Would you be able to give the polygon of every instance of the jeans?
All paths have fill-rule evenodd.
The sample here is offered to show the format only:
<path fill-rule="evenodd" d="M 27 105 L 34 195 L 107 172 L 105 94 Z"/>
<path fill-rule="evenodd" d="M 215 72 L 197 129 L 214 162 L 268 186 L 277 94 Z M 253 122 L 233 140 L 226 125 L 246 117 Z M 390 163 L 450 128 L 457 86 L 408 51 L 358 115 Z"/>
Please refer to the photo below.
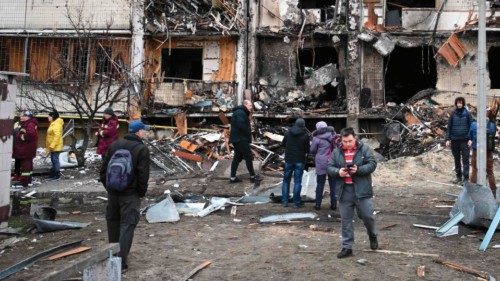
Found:
<path fill-rule="evenodd" d="M 374 208 L 372 198 L 367 198 L 357 199 L 355 193 L 353 185 L 344 185 L 343 191 L 340 199 L 339 200 L 339 209 L 341 218 L 342 238 L 342 248 L 352 249 L 354 241 L 354 228 L 353 224 L 354 210 L 355 208 L 358 215 L 358 217 L 363 221 L 369 237 L 377 237 L 377 232 L 375 226 L 375 219 L 373 214 Z"/>
<path fill-rule="evenodd" d="M 489 185 L 494 197 L 496 197 L 496 189 L 497 191 L 494 171 L 494 167 L 493 169 L 494 164 L 493 155 L 493 151 L 487 151 L 487 155 L 486 172 Z M 470 182 L 473 183 L 477 183 L 477 150 L 473 150 L 472 152 L 471 165 L 472 170 L 471 168 Z"/>
<path fill-rule="evenodd" d="M 51 172 L 52 172 L 51 176 L 54 177 L 59 177 L 60 175 L 60 165 L 59 158 L 60 152 L 51 152 L 51 156 L 50 154 L 52 165 Z"/>
<path fill-rule="evenodd" d="M 282 189 L 282 204 L 287 206 L 289 197 L 289 189 L 292 176 L 293 174 L 294 178 L 293 201 L 296 207 L 301 205 L 301 198 L 300 196 L 302 184 L 302 177 L 304 169 L 305 163 L 285 163 L 285 168 Z"/>
<path fill-rule="evenodd" d="M 324 188 L 327 177 L 326 173 L 323 175 L 317 175 L 316 179 L 317 183 L 316 192 L 316 198 L 315 200 L 316 206 L 321 206 L 323 195 Z M 335 191 L 335 187 L 334 180 L 332 177 L 328 176 L 328 182 L 330 189 L 330 197 L 331 207 L 336 207 L 337 203 Z"/>
<path fill-rule="evenodd" d="M 130 251 L 134 235 L 135 229 L 140 219 L 140 199 L 138 194 L 122 195 L 117 195 L 108 191 L 108 203 L 106 213 L 109 243 L 120 243 L 120 250 L 119 255 L 122 259 L 122 262 L 126 264 L 128 255 Z"/>
<path fill-rule="evenodd" d="M 458 180 L 464 180 L 469 181 L 469 167 L 470 149 L 468 145 L 468 140 L 451 140 L 451 146 L 452 154 L 454 158 L 455 168 L 456 175 Z"/>
<path fill-rule="evenodd" d="M 245 141 L 241 141 L 237 143 L 233 143 L 234 151 L 234 157 L 231 164 L 231 172 L 230 176 L 233 178 L 236 177 L 236 173 L 240 162 L 244 159 L 246 164 L 246 166 L 250 174 L 250 176 L 255 176 L 255 172 L 253 166 L 253 160 L 252 153 L 250 147 L 250 143 L 249 143 Z"/>

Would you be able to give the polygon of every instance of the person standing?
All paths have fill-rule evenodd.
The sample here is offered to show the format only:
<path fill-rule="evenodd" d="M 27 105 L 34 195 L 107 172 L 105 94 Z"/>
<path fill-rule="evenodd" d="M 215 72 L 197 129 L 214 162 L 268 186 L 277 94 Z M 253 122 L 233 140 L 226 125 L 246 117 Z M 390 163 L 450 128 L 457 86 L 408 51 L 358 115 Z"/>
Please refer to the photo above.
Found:
<path fill-rule="evenodd" d="M 97 138 L 98 136 L 97 147 L 97 154 L 104 155 L 111 144 L 118 139 L 118 134 L 119 124 L 117 116 L 114 113 L 113 109 L 109 107 L 105 109 L 102 122 L 99 129 L 96 133 Z"/>
<path fill-rule="evenodd" d="M 20 127 L 15 131 L 14 136 L 13 157 L 15 160 L 15 179 L 17 179 L 23 187 L 27 187 L 32 182 L 33 160 L 35 158 L 38 140 L 38 134 L 37 130 L 38 122 L 36 118 L 34 118 L 33 113 L 29 110 L 27 110 L 20 113 Z"/>
<path fill-rule="evenodd" d="M 284 175 L 282 187 L 282 204 L 284 207 L 288 207 L 289 195 L 289 189 L 292 176 L 294 177 L 293 202 L 295 208 L 299 208 L 302 204 L 300 195 L 301 193 L 302 181 L 302 177 L 305 166 L 306 156 L 310 149 L 310 145 L 309 134 L 306 128 L 304 119 L 298 117 L 293 127 L 291 127 L 285 135 L 282 144 L 285 148 L 285 162 Z"/>
<path fill-rule="evenodd" d="M 311 144 L 310 153 L 315 155 L 316 180 L 317 184 L 316 188 L 315 209 L 320 210 L 323 197 L 323 193 L 326 180 L 328 178 L 329 187 L 330 187 L 330 210 L 336 210 L 337 202 L 335 191 L 334 179 L 326 174 L 326 167 L 332 155 L 333 149 L 337 147 L 336 142 L 336 134 L 334 128 L 328 126 L 326 122 L 321 121 L 316 124 L 316 130 L 312 133 L 313 139 Z"/>
<path fill-rule="evenodd" d="M 139 120 L 135 120 L 129 123 L 128 133 L 123 138 L 118 140 L 111 145 L 104 156 L 100 171 L 100 180 L 107 191 L 108 195 L 108 202 L 106 212 L 108 238 L 110 243 L 120 243 L 120 249 L 119 255 L 122 259 L 122 270 L 128 269 L 128 256 L 132 243 L 135 229 L 140 219 L 140 198 L 144 197 L 148 188 L 150 165 L 150 153 L 148 148 L 143 142 L 149 127 Z M 123 150 L 128 151 L 128 161 L 125 165 L 130 165 L 129 175 L 128 179 L 123 188 L 116 187 L 116 174 L 112 168 L 114 161 L 123 155 Z M 117 166 L 124 166 L 117 162 L 121 160 L 116 160 Z"/>
<path fill-rule="evenodd" d="M 242 106 L 238 106 L 233 109 L 233 113 L 231 119 L 230 142 L 232 143 L 234 150 L 234 156 L 231 164 L 230 179 L 230 183 L 237 183 L 243 181 L 236 176 L 237 171 L 239 164 L 242 160 L 245 160 L 246 166 L 250 174 L 250 182 L 255 182 L 261 180 L 260 176 L 255 173 L 253 165 L 253 159 L 252 152 L 250 148 L 251 140 L 251 130 L 250 119 L 249 117 L 253 108 L 252 102 L 245 99 Z"/>
<path fill-rule="evenodd" d="M 492 192 L 494 197 L 496 198 L 496 184 L 493 166 L 494 167 L 493 154 L 495 147 L 494 139 L 496 134 L 497 129 L 495 124 L 496 116 L 495 110 L 489 109 L 487 112 L 487 122 L 486 131 L 487 135 L 486 160 L 487 158 L 486 167 L 486 172 L 489 186 Z M 478 126 L 477 121 L 473 121 L 469 133 L 470 139 L 469 144 L 472 149 L 470 183 L 477 183 L 477 128 Z"/>
<path fill-rule="evenodd" d="M 372 180 L 371 174 L 375 171 L 377 164 L 372 149 L 357 140 L 353 128 L 348 127 L 341 130 L 341 138 L 342 146 L 334 150 L 332 160 L 327 167 L 327 174 L 335 178 L 335 184 L 338 189 L 339 203 L 339 209 L 341 218 L 342 238 L 342 250 L 337 254 L 337 258 L 344 258 L 352 255 L 352 251 L 354 240 L 354 229 L 353 225 L 354 209 L 356 208 L 358 216 L 363 222 L 367 231 L 370 243 L 370 247 L 373 251 L 378 248 L 378 241 L 374 215 L 373 216 L 374 207 L 372 199 L 373 195 Z"/>
<path fill-rule="evenodd" d="M 455 99 L 455 106 L 456 108 L 452 113 L 448 121 L 446 137 L 446 146 L 449 147 L 451 146 L 452 154 L 454 158 L 456 178 L 454 183 L 460 184 L 464 181 L 469 181 L 469 165 L 470 151 L 468 143 L 469 139 L 469 132 L 472 122 L 472 118 L 470 112 L 465 107 L 465 100 L 462 96 Z"/>
<path fill-rule="evenodd" d="M 48 120 L 50 124 L 47 131 L 45 152 L 47 155 L 50 154 L 52 165 L 49 178 L 51 180 L 60 180 L 60 165 L 59 156 L 63 149 L 63 130 L 64 122 L 62 118 L 60 118 L 58 111 L 54 109 L 53 111 L 49 113 Z"/>

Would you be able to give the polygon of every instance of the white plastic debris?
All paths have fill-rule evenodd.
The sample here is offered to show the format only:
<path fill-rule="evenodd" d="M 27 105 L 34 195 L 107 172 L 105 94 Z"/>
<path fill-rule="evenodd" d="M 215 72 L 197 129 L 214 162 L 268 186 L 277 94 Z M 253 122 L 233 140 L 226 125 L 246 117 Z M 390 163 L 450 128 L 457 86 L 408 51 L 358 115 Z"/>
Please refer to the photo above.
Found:
<path fill-rule="evenodd" d="M 180 220 L 179 214 L 177 210 L 174 202 L 170 196 L 170 190 L 166 190 L 167 198 L 149 208 L 146 214 L 146 218 L 149 223 L 170 222 L 175 222 Z"/>

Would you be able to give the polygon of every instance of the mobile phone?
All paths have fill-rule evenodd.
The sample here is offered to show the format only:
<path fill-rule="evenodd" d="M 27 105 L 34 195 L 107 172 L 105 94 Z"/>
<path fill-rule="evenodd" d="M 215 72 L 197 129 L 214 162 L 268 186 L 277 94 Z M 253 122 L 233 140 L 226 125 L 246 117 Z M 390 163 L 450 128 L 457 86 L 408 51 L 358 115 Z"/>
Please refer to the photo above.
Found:
<path fill-rule="evenodd" d="M 346 168 L 350 170 L 354 165 L 355 164 L 348 164 L 347 163 Z"/>

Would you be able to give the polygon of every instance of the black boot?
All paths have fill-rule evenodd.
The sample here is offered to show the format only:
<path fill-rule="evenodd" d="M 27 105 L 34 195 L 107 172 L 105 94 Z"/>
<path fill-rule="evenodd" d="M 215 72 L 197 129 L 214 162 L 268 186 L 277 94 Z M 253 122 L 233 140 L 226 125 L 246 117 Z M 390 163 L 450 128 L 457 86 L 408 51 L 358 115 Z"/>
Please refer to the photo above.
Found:
<path fill-rule="evenodd" d="M 337 258 L 341 259 L 347 257 L 352 256 L 353 254 L 352 249 L 342 248 L 341 253 L 340 251 L 337 255 Z"/>
<path fill-rule="evenodd" d="M 373 251 L 374 250 L 378 249 L 378 241 L 377 236 L 371 236 L 372 237 L 369 237 L 370 243 L 370 247 Z"/>

